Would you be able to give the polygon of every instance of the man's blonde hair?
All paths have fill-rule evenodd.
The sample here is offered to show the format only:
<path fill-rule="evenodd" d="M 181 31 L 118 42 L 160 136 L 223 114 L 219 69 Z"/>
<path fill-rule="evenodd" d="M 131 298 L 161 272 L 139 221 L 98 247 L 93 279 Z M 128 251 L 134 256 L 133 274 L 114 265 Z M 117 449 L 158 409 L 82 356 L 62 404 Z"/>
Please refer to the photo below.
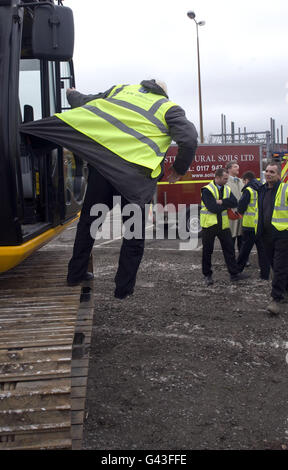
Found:
<path fill-rule="evenodd" d="M 166 94 L 167 96 L 168 94 L 167 84 L 163 81 L 159 80 L 156 79 L 155 81 L 157 85 L 161 87 L 164 91 Z"/>

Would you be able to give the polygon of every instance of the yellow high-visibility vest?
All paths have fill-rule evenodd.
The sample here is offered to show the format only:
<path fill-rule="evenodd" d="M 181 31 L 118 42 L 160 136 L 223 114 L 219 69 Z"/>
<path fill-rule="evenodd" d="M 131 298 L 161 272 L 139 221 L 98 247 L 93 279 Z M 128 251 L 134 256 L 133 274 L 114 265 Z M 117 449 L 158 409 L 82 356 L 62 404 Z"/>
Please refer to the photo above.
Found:
<path fill-rule="evenodd" d="M 125 160 L 151 169 L 151 177 L 157 177 L 161 171 L 161 163 L 172 141 L 165 118 L 166 112 L 175 104 L 166 98 L 148 91 L 140 85 L 117 85 L 112 89 L 107 98 L 93 100 L 82 106 L 60 114 L 54 114 L 73 128 L 89 137 Z"/>
<path fill-rule="evenodd" d="M 258 194 L 257 191 L 250 187 L 248 187 L 244 189 L 246 189 L 249 191 L 250 195 L 250 201 L 245 212 L 243 216 L 242 225 L 243 227 L 256 229 L 257 221 L 257 198 Z"/>
<path fill-rule="evenodd" d="M 280 183 L 276 195 L 275 199 L 275 203 L 271 221 L 272 225 L 279 231 L 288 230 L 288 183 Z"/>
<path fill-rule="evenodd" d="M 217 218 L 217 214 L 210 212 L 206 207 L 202 199 L 201 201 L 200 220 L 200 224 L 202 228 L 207 228 L 211 226 L 216 225 L 218 222 Z M 216 199 L 220 199 L 219 191 L 217 186 L 212 181 L 207 185 L 203 187 L 206 188 L 211 192 Z M 223 230 L 230 227 L 229 222 L 228 213 L 227 215 L 227 210 L 224 210 L 221 215 L 222 215 L 222 228 Z M 230 198 L 231 191 L 230 187 L 224 186 L 223 198 Z"/>

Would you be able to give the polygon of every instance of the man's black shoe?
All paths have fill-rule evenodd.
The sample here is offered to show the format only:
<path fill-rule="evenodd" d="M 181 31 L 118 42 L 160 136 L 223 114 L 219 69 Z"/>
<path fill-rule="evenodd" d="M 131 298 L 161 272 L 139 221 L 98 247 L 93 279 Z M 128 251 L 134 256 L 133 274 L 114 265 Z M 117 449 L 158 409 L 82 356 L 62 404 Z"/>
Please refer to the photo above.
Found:
<path fill-rule="evenodd" d="M 130 290 L 131 291 L 122 292 L 116 289 L 114 293 L 114 297 L 118 299 L 121 299 L 122 300 L 131 295 L 134 293 L 134 289 Z"/>
<path fill-rule="evenodd" d="M 232 282 L 237 281 L 235 282 L 248 279 L 250 276 L 244 273 L 238 273 L 234 275 L 230 275 L 230 279 Z"/>
<path fill-rule="evenodd" d="M 89 281 L 93 279 L 94 279 L 94 274 L 90 272 L 86 272 L 86 273 L 83 278 L 77 281 L 71 281 L 67 279 L 67 285 L 70 287 L 76 286 L 80 284 L 84 281 Z"/>
<path fill-rule="evenodd" d="M 213 285 L 214 283 L 214 281 L 211 275 L 207 276 L 204 276 L 204 281 L 207 287 L 208 286 Z"/>

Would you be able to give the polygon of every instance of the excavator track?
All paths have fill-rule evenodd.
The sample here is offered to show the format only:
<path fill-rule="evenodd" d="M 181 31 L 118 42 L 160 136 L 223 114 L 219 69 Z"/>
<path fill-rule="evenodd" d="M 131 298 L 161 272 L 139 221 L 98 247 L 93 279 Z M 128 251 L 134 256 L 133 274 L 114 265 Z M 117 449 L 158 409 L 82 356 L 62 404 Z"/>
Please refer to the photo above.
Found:
<path fill-rule="evenodd" d="M 66 285 L 66 273 L 69 253 L 44 251 L 39 251 L 12 270 L 0 275 L 1 300 L 0 305 L 0 450 L 45 449 L 81 449 L 89 359 L 89 350 L 91 337 L 93 313 L 93 281 L 84 282 L 79 286 L 71 288 Z M 92 259 L 89 270 L 92 271 Z"/>

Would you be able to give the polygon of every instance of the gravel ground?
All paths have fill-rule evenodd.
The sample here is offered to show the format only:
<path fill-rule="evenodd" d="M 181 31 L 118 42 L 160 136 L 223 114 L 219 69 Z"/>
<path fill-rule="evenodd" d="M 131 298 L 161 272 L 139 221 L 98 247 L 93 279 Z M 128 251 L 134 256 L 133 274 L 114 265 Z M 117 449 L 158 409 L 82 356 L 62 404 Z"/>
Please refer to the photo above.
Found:
<path fill-rule="evenodd" d="M 134 449 L 141 450 L 266 449 L 286 449 L 288 442 L 287 364 L 286 359 L 288 344 L 287 324 L 288 304 L 287 312 L 277 317 L 270 317 L 265 308 L 270 299 L 270 281 L 260 281 L 255 252 L 250 257 L 251 266 L 245 271 L 251 275 L 248 280 L 231 284 L 220 250 L 215 250 L 213 260 L 215 284 L 210 287 L 204 286 L 201 271 L 201 250 L 191 251 L 168 250 L 157 247 L 157 242 L 149 241 L 139 272 L 134 295 L 122 301 L 113 298 L 114 283 L 113 279 L 118 261 L 119 247 L 104 246 L 94 249 L 95 295 L 95 313 L 90 358 L 83 449 L 120 450 Z"/>

